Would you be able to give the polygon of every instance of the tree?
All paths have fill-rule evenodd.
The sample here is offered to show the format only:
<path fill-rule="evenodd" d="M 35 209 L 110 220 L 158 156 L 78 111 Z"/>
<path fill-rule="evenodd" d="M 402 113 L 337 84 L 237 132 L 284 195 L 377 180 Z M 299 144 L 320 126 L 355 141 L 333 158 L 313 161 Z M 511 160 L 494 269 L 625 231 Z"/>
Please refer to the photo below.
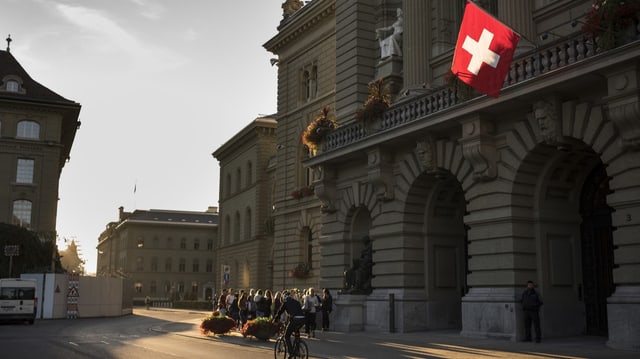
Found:
<path fill-rule="evenodd" d="M 0 277 L 9 277 L 9 273 L 10 257 L 4 255 L 4 249 L 5 245 L 19 245 L 19 255 L 13 257 L 11 265 L 11 275 L 16 278 L 22 273 L 38 273 L 51 272 L 53 265 L 53 270 L 59 273 L 63 272 L 55 242 L 55 236 L 44 233 L 39 234 L 22 227 L 3 223 L 0 223 L 0 256 Z"/>
<path fill-rule="evenodd" d="M 86 261 L 80 258 L 77 246 L 74 240 L 72 240 L 65 250 L 60 250 L 61 261 L 62 267 L 68 272 L 72 272 L 82 274 L 84 274 L 84 265 Z"/>

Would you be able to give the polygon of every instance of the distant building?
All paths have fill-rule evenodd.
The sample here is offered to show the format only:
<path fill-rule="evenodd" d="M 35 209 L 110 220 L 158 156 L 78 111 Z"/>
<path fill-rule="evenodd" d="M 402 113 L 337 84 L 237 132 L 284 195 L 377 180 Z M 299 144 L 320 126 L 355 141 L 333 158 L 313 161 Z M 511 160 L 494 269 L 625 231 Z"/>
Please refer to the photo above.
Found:
<path fill-rule="evenodd" d="M 273 191 L 276 144 L 276 121 L 268 117 L 261 117 L 253 121 L 232 138 L 215 151 L 213 155 L 220 163 L 220 228 L 216 251 L 217 262 L 222 274 L 217 278 L 218 288 L 272 288 L 273 254 Z"/>
<path fill-rule="evenodd" d="M 168 210 L 136 210 L 132 212 L 126 212 L 120 206 L 118 222 L 110 222 L 100 235 L 98 243 L 97 276 L 122 277 L 132 279 L 135 291 L 134 298 L 143 298 L 147 296 L 156 299 L 167 299 L 210 300 L 215 292 L 214 279 L 216 275 L 215 254 L 214 249 L 218 234 L 218 213 L 216 207 L 210 207 L 206 212 L 199 212 Z"/>
<path fill-rule="evenodd" d="M 0 51 L 0 221 L 25 227 L 51 239 L 55 237 L 58 198 L 59 178 L 64 164 L 69 160 L 69 156 L 76 132 L 80 125 L 78 118 L 81 106 L 75 102 L 64 98 L 32 79 L 9 51 Z"/>

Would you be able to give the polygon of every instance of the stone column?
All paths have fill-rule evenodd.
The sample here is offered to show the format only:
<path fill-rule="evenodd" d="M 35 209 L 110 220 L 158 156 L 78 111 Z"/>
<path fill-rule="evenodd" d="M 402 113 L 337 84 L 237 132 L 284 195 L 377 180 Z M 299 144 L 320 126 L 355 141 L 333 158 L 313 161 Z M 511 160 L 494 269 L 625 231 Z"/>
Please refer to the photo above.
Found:
<path fill-rule="evenodd" d="M 531 16 L 533 12 L 533 1 L 497 0 L 498 10 L 497 15 L 498 19 L 510 27 L 522 36 L 521 40 L 518 45 L 518 49 L 521 51 L 525 51 L 536 46 L 528 39 L 534 39 L 535 37 L 534 25 Z"/>
<path fill-rule="evenodd" d="M 404 41 L 403 51 L 404 89 L 421 88 L 423 84 L 430 82 L 432 77 L 429 55 L 430 51 L 430 32 L 431 22 L 430 18 L 431 14 L 431 1 L 415 0 L 404 0 L 403 5 L 405 18 Z"/>

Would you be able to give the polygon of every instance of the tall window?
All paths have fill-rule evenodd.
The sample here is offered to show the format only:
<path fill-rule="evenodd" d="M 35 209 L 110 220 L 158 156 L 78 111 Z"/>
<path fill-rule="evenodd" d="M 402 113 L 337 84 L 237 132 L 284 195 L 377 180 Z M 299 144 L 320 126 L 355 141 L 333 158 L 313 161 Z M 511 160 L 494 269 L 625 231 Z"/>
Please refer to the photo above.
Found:
<path fill-rule="evenodd" d="M 198 250 L 199 248 L 200 243 L 199 239 L 194 239 L 194 247 L 193 245 L 194 250 Z"/>
<path fill-rule="evenodd" d="M 142 257 L 137 257 L 136 260 L 136 271 L 142 271 L 144 270 L 143 259 Z"/>
<path fill-rule="evenodd" d="M 241 191 L 241 169 L 239 168 L 237 168 L 236 173 L 236 193 Z"/>
<path fill-rule="evenodd" d="M 166 258 L 165 261 L 165 272 L 171 272 L 172 270 L 172 258 Z"/>
<path fill-rule="evenodd" d="M 35 161 L 32 159 L 24 159 L 20 158 L 17 163 L 16 178 L 16 183 L 33 183 Z"/>
<path fill-rule="evenodd" d="M 213 261 L 210 259 L 209 258 L 206 262 L 206 269 L 205 269 L 207 273 L 211 273 L 213 268 Z"/>
<path fill-rule="evenodd" d="M 252 232 L 252 213 L 251 208 L 247 208 L 246 210 L 245 219 L 245 238 L 249 240 L 250 238 L 251 240 Z"/>
<path fill-rule="evenodd" d="M 311 65 L 311 64 L 304 67 L 301 72 L 301 87 L 300 96 L 303 101 L 309 101 L 317 97 L 318 93 L 318 70 L 316 65 Z"/>
<path fill-rule="evenodd" d="M 207 250 L 212 251 L 213 249 L 213 240 L 211 239 L 210 238 L 207 242 Z"/>
<path fill-rule="evenodd" d="M 156 272 L 158 271 L 158 258 L 156 257 L 152 257 L 151 262 L 151 271 Z"/>
<path fill-rule="evenodd" d="M 236 212 L 235 216 L 234 227 L 234 234 L 233 232 L 234 242 L 236 243 L 240 241 L 241 223 L 241 216 L 239 212 Z"/>
<path fill-rule="evenodd" d="M 155 280 L 153 280 L 150 282 L 150 286 L 149 288 L 150 294 L 155 294 L 157 291 L 157 285 Z"/>
<path fill-rule="evenodd" d="M 181 272 L 185 272 L 186 268 L 186 260 L 183 258 L 182 257 L 179 261 L 179 266 L 178 271 Z"/>
<path fill-rule="evenodd" d="M 187 247 L 186 240 L 187 242 L 186 238 L 182 238 L 180 242 L 180 249 L 186 249 Z"/>
<path fill-rule="evenodd" d="M 195 273 L 199 272 L 199 261 L 198 259 L 194 259 L 192 263 L 192 271 Z"/>
<path fill-rule="evenodd" d="M 27 200 L 17 200 L 13 202 L 13 224 L 28 228 L 30 228 L 32 211 L 32 202 Z"/>
<path fill-rule="evenodd" d="M 251 186 L 253 178 L 252 179 L 253 173 L 252 163 L 250 160 L 247 164 L 247 168 L 246 179 L 247 187 Z"/>
<path fill-rule="evenodd" d="M 225 217 L 224 228 L 223 226 L 224 232 L 224 244 L 227 245 L 231 242 L 231 221 L 229 216 L 228 215 Z"/>
<path fill-rule="evenodd" d="M 16 138 L 32 139 L 39 139 L 40 135 L 40 124 L 34 121 L 24 120 L 18 123 L 17 128 L 17 133 Z"/>
<path fill-rule="evenodd" d="M 227 173 L 226 177 L 226 181 L 225 185 L 226 189 L 226 196 L 229 197 L 231 196 L 232 187 L 231 174 Z"/>

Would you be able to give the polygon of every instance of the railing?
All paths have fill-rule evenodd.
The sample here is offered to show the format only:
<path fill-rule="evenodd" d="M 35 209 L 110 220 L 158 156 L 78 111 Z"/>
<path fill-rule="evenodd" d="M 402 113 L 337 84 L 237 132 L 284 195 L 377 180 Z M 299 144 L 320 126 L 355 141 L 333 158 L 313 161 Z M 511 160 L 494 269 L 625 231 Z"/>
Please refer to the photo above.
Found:
<path fill-rule="evenodd" d="M 594 56 L 602 51 L 596 47 L 594 38 L 581 34 L 574 37 L 564 39 L 544 47 L 535 49 L 520 56 L 512 61 L 509 73 L 502 87 L 511 86 Z M 380 131 L 398 127 L 452 107 L 465 101 L 458 99 L 456 92 L 448 87 L 444 87 L 423 95 L 419 95 L 413 99 L 393 104 L 383 115 L 380 126 Z M 358 142 L 367 136 L 367 130 L 363 124 L 358 122 L 338 127 L 338 128 L 325 136 L 321 144 L 321 152 L 328 152 Z"/>

